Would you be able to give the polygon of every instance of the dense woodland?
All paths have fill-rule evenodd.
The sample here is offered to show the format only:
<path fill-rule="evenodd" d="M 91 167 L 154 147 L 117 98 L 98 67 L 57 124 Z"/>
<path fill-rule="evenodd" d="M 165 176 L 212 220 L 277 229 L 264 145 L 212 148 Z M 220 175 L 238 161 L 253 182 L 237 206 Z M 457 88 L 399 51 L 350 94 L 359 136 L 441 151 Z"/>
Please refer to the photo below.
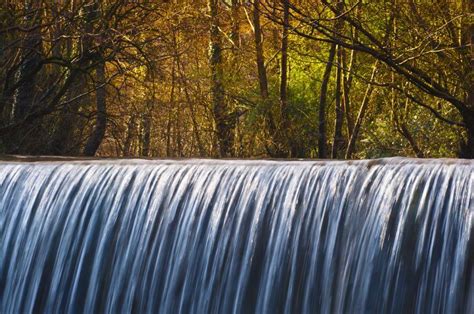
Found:
<path fill-rule="evenodd" d="M 474 158 L 474 0 L 252 0 L 176 0 L 172 1 L 70 0 L 2 0 L 0 4 L 0 153 L 9 154 L 107 156 L 192 157 L 373 158 L 387 156 L 450 157 Z"/>

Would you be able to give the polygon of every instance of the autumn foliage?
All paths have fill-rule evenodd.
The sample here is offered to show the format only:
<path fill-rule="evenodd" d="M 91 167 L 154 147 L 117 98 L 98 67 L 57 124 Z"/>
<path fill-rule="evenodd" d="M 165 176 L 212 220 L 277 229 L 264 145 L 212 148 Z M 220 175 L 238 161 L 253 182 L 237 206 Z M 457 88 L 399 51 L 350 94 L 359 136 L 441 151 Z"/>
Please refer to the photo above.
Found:
<path fill-rule="evenodd" d="M 398 155 L 424 157 L 455 157 L 474 158 L 474 30 L 473 3 L 468 0 L 391 0 L 371 1 L 349 0 L 328 1 L 310 0 L 252 1 L 234 0 L 116 1 L 69 0 L 53 1 L 37 0 L 7 1 L 0 3 L 0 154 L 171 157 L 195 157 L 372 158 Z"/>

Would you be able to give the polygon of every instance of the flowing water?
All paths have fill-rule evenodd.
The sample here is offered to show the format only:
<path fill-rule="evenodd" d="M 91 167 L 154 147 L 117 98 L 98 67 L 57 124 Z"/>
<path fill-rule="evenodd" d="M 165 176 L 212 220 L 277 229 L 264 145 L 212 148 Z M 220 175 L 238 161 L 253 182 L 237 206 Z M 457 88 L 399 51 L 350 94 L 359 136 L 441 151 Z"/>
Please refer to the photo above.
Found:
<path fill-rule="evenodd" d="M 451 160 L 416 161 L 408 159 L 388 159 L 376 161 L 345 162 L 287 161 L 224 161 L 206 160 L 170 161 L 107 160 L 103 161 L 0 162 L 0 313 L 128 313 L 470 313 L 474 313 L 473 227 L 474 219 L 474 163 Z"/>

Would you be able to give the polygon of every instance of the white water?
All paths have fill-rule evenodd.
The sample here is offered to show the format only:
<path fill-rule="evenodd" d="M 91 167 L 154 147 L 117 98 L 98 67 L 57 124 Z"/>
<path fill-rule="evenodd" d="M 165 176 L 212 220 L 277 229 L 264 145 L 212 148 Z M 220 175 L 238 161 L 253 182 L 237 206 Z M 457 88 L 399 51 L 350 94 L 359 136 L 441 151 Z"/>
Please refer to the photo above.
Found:
<path fill-rule="evenodd" d="M 407 159 L 391 159 L 374 162 L 344 162 L 206 161 L 72 161 L 22 163 L 0 162 L 0 313 L 66 312 L 105 313 L 249 313 L 474 313 L 473 227 L 474 219 L 474 163 L 449 160 L 417 162 Z"/>

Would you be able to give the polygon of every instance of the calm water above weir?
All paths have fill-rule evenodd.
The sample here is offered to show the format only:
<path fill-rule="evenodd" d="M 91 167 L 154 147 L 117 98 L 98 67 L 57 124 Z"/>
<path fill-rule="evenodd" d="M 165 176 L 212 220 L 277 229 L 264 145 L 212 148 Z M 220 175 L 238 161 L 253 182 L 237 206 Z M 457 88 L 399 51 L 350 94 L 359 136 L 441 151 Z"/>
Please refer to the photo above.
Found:
<path fill-rule="evenodd" d="M 224 161 L 202 160 L 172 161 L 107 160 L 103 161 L 0 162 L 0 313 L 25 313 L 36 312 L 59 313 L 250 313 L 474 313 L 473 227 L 474 219 L 474 162 L 447 160 L 416 161 L 408 159 L 388 159 L 374 162 L 260 161 Z"/>

